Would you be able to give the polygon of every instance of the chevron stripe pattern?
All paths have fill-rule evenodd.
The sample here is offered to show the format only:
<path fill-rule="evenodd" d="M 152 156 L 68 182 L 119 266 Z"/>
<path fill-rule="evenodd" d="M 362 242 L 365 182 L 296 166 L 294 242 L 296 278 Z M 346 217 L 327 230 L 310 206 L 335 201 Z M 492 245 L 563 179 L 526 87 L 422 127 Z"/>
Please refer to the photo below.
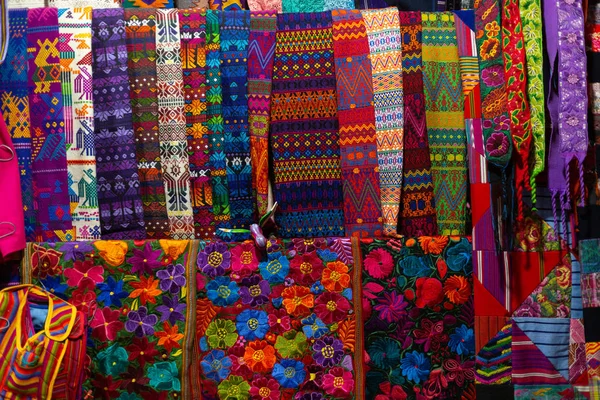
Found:
<path fill-rule="evenodd" d="M 503 384 L 511 382 L 512 368 L 512 364 L 511 360 L 512 354 L 512 322 L 504 327 L 479 351 L 476 357 L 476 368 L 475 375 L 477 383 L 486 385 L 495 384 Z"/>
<path fill-rule="evenodd" d="M 373 105 L 372 71 L 369 56 L 369 44 L 365 26 L 361 13 L 356 10 L 333 10 L 332 14 L 333 22 L 333 44 L 335 60 L 338 114 L 340 135 L 339 139 L 344 201 L 344 218 L 346 234 L 359 237 L 382 236 L 382 220 L 377 151 L 375 120 L 375 113 Z"/>
<path fill-rule="evenodd" d="M 466 137 L 464 118 L 464 102 L 461 82 L 454 14 L 449 12 L 443 13 L 422 13 L 424 87 L 428 137 L 430 148 L 437 219 L 439 233 L 443 235 L 465 235 L 467 228 L 466 199 L 468 179 L 467 170 Z"/>
<path fill-rule="evenodd" d="M 400 29 L 403 49 L 402 56 L 404 91 L 404 147 L 403 184 L 401 197 L 398 230 L 400 234 L 412 237 L 437 235 L 437 219 L 436 214 L 433 182 L 426 125 L 425 105 L 423 87 L 422 58 L 422 37 L 421 16 L 420 12 L 400 12 Z"/>
<path fill-rule="evenodd" d="M 394 237 L 398 236 L 397 227 L 401 196 L 403 160 L 403 97 L 401 41 L 396 39 L 400 37 L 399 13 L 395 7 L 376 10 L 366 10 L 362 11 L 369 42 L 370 57 L 372 65 L 372 74 L 377 142 L 377 154 L 379 167 L 381 202 L 383 221 L 383 230 L 385 235 Z"/>

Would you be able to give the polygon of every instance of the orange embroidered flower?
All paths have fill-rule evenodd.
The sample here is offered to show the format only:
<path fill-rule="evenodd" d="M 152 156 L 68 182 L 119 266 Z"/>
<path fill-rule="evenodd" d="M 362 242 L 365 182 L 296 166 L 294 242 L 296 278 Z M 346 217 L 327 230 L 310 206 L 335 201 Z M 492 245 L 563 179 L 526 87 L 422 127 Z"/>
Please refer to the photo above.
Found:
<path fill-rule="evenodd" d="M 490 22 L 485 25 L 486 34 L 488 38 L 497 37 L 500 31 L 500 27 L 498 23 L 494 20 L 495 21 Z"/>
<path fill-rule="evenodd" d="M 244 356 L 244 360 L 250 369 L 254 372 L 266 372 L 272 369 L 276 360 L 274 347 L 270 345 L 264 340 L 256 340 L 249 343 L 245 350 Z"/>
<path fill-rule="evenodd" d="M 467 302 L 471 294 L 471 289 L 470 285 L 468 281 L 465 277 L 455 275 L 448 278 L 444 284 L 443 290 L 445 294 L 449 301 L 455 304 L 462 304 Z"/>
<path fill-rule="evenodd" d="M 494 58 L 498 55 L 498 51 L 500 46 L 499 40 L 495 38 L 490 38 L 485 41 L 481 47 L 480 55 L 483 60 L 489 60 Z"/>
<path fill-rule="evenodd" d="M 179 341 L 183 339 L 184 335 L 178 332 L 178 325 L 170 326 L 166 320 L 163 324 L 164 331 L 158 331 L 153 334 L 159 339 L 157 345 L 162 346 L 170 353 L 173 348 L 181 348 Z"/>
<path fill-rule="evenodd" d="M 289 314 L 293 316 L 300 317 L 308 316 L 310 314 L 310 310 L 314 305 L 314 296 L 308 287 L 300 286 L 292 286 L 283 290 L 282 294 L 283 300 L 283 304 Z"/>
<path fill-rule="evenodd" d="M 558 285 L 562 288 L 565 289 L 571 286 L 571 271 L 568 265 L 569 264 L 562 263 L 556 268 L 556 272 L 555 272 L 557 280 Z M 568 260 L 564 260 L 568 263 L 570 261 Z"/>
<path fill-rule="evenodd" d="M 126 242 L 120 241 L 109 240 L 107 241 L 97 241 L 93 243 L 99 251 L 100 257 L 104 259 L 109 265 L 114 266 L 119 266 L 123 264 L 128 250 L 128 246 Z"/>
<path fill-rule="evenodd" d="M 443 250 L 448 243 L 450 239 L 446 236 L 432 236 L 434 237 L 427 236 L 423 236 L 418 239 L 421 247 L 425 254 L 429 254 L 429 253 L 437 255 L 441 254 Z"/>
<path fill-rule="evenodd" d="M 189 240 L 171 240 L 163 239 L 158 241 L 160 245 L 166 255 L 173 260 L 177 260 L 180 256 L 180 255 L 184 253 L 189 243 Z"/>
<path fill-rule="evenodd" d="M 349 287 L 350 281 L 350 277 L 348 273 L 349 269 L 347 265 L 339 261 L 338 261 L 328 263 L 322 275 L 322 284 L 327 290 L 332 291 L 340 292 Z"/>
<path fill-rule="evenodd" d="M 130 293 L 129 298 L 140 298 L 141 305 L 144 305 L 148 302 L 156 304 L 156 299 L 154 298 L 162 293 L 162 291 L 156 287 L 158 287 L 159 281 L 154 279 L 152 276 L 148 277 L 140 276 L 140 282 L 130 282 L 130 285 L 135 289 Z"/>

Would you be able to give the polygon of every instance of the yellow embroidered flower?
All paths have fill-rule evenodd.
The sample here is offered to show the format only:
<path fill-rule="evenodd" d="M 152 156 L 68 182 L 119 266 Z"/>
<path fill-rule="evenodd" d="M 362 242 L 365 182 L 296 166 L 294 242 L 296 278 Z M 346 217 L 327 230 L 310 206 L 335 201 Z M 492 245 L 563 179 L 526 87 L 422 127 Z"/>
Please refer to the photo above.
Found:
<path fill-rule="evenodd" d="M 480 55 L 483 60 L 489 60 L 494 58 L 497 56 L 500 45 L 499 40 L 495 38 L 490 38 L 485 41 L 481 47 Z"/>
<path fill-rule="evenodd" d="M 184 253 L 188 245 L 189 241 L 187 240 L 171 240 L 163 239 L 158 241 L 165 254 L 173 260 L 177 260 L 180 255 Z"/>
<path fill-rule="evenodd" d="M 107 241 L 98 241 L 93 243 L 99 251 L 100 250 L 99 256 L 104 259 L 109 265 L 114 266 L 119 266 L 123 264 L 128 250 L 128 246 L 126 242 L 122 241 L 109 240 Z"/>
<path fill-rule="evenodd" d="M 500 31 L 500 27 L 496 21 L 494 19 L 494 21 L 487 23 L 485 27 L 487 38 L 492 38 L 498 36 L 498 35 Z"/>

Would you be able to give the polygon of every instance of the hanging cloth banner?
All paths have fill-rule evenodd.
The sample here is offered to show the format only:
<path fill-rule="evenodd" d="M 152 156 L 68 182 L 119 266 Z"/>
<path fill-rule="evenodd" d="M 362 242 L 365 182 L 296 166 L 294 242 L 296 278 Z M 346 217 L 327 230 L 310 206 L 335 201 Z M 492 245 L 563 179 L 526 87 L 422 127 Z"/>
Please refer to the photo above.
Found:
<path fill-rule="evenodd" d="M 140 195 L 140 186 L 135 155 L 135 144 L 132 121 L 132 111 L 130 101 L 130 89 L 128 75 L 124 10 L 120 9 L 94 9 L 92 21 L 93 73 L 94 104 L 95 108 L 94 119 L 94 129 L 101 228 L 103 239 L 142 239 L 146 238 L 142 201 Z M 108 30 L 118 26 L 124 29 Z"/>
<path fill-rule="evenodd" d="M 37 220 L 36 241 L 70 241 L 75 239 L 70 210 L 70 205 L 67 181 L 67 165 L 63 111 L 63 98 L 61 89 L 60 72 L 58 17 L 57 9 L 49 8 L 28 9 L 27 52 L 32 55 L 29 59 L 29 90 L 30 118 L 32 134 L 32 161 L 34 206 Z"/>
<path fill-rule="evenodd" d="M 400 205 L 400 212 L 398 228 L 399 233 L 409 237 L 437 235 L 438 231 L 429 145 L 427 134 L 425 100 L 423 85 L 422 54 L 422 34 L 421 13 L 416 11 L 408 12 L 400 11 L 400 27 L 402 42 L 402 53 L 404 100 L 404 151 L 403 184 Z"/>

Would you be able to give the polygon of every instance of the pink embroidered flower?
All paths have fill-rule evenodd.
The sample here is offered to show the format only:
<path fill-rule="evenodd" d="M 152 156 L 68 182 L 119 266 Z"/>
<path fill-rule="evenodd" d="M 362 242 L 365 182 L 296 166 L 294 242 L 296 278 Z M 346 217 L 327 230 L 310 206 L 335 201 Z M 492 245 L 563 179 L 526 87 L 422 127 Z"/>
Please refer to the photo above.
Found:
<path fill-rule="evenodd" d="M 87 260 L 85 261 L 74 261 L 73 268 L 65 269 L 64 274 L 67 278 L 67 284 L 72 287 L 77 287 L 82 285 L 82 281 L 88 280 L 94 283 L 93 285 L 100 283 L 104 281 L 103 275 L 104 271 L 104 267 L 94 265 L 93 260 Z"/>
<path fill-rule="evenodd" d="M 247 277 L 258 268 L 258 260 L 253 243 L 251 242 L 245 242 L 231 249 L 231 254 L 232 260 L 231 269 L 241 277 Z"/>
<path fill-rule="evenodd" d="M 347 299 L 339 294 L 334 292 L 326 292 L 317 297 L 315 302 L 315 306 L 314 310 L 318 317 L 327 324 L 330 324 L 335 322 L 339 322 L 344 319 L 351 308 L 351 306 Z"/>
<path fill-rule="evenodd" d="M 73 305 L 87 317 L 89 317 L 93 315 L 97 307 L 96 296 L 95 292 L 91 291 L 85 291 L 85 292 L 81 289 L 77 289 L 72 293 L 70 301 L 72 305 Z"/>
<path fill-rule="evenodd" d="M 499 86 L 504 83 L 504 69 L 503 65 L 493 65 L 482 70 L 481 76 L 483 81 L 487 86 L 491 87 L 495 87 Z"/>
<path fill-rule="evenodd" d="M 570 116 L 567 120 L 566 123 L 571 126 L 574 127 L 578 125 L 579 124 L 579 120 L 578 118 L 574 116 Z"/>
<path fill-rule="evenodd" d="M 575 84 L 579 81 L 579 77 L 577 75 L 573 74 L 569 74 L 568 78 L 567 76 L 567 81 L 571 84 Z"/>
<path fill-rule="evenodd" d="M 90 324 L 93 329 L 92 335 L 102 341 L 111 341 L 115 340 L 117 333 L 124 328 L 124 323 L 119 320 L 120 314 L 119 310 L 112 310 L 108 307 L 104 307 L 103 309 L 96 312 Z"/>
<path fill-rule="evenodd" d="M 373 278 L 377 279 L 381 279 L 385 278 L 392 272 L 394 265 L 394 261 L 390 253 L 383 249 L 376 249 L 367 256 L 364 261 L 364 266 L 367 271 Z"/>
<path fill-rule="evenodd" d="M 502 114 L 494 118 L 495 130 L 506 130 L 510 129 L 510 120 L 507 116 Z"/>
<path fill-rule="evenodd" d="M 508 139 L 503 133 L 499 132 L 494 132 L 488 139 L 486 143 L 486 149 L 491 157 L 500 157 L 504 155 L 508 152 L 509 146 Z"/>
<path fill-rule="evenodd" d="M 328 373 L 323 376 L 323 387 L 327 393 L 335 397 L 346 398 L 351 394 L 354 388 L 354 378 L 351 372 L 348 371 L 341 367 L 335 367 L 330 369 Z"/>

